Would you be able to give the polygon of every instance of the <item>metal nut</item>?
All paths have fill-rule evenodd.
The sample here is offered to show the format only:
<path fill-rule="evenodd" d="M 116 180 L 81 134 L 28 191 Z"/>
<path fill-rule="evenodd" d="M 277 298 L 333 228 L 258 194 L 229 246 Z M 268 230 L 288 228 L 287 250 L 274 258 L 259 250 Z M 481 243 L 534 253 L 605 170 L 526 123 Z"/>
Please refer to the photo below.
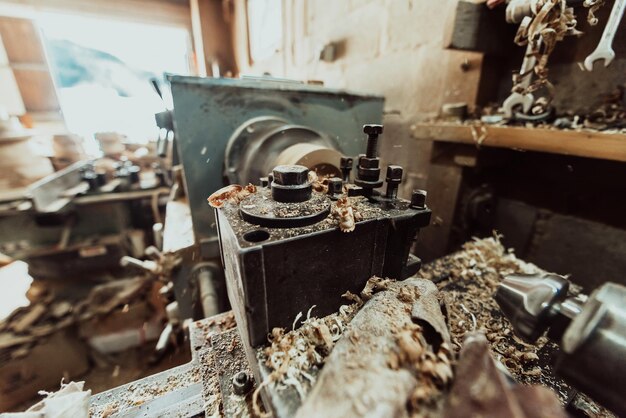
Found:
<path fill-rule="evenodd" d="M 335 177 L 328 179 L 327 186 L 328 184 L 328 194 L 332 196 L 332 195 L 336 195 L 344 193 L 343 192 L 343 183 L 342 179 Z"/>
<path fill-rule="evenodd" d="M 375 158 L 362 157 L 359 161 L 359 167 L 366 168 L 378 168 L 380 164 L 380 160 L 379 158 Z"/>
<path fill-rule="evenodd" d="M 297 185 L 302 185 L 308 182 L 308 174 L 309 170 L 307 167 L 299 165 L 281 165 L 275 167 L 273 171 L 273 179 L 277 184 L 286 186 Z"/>

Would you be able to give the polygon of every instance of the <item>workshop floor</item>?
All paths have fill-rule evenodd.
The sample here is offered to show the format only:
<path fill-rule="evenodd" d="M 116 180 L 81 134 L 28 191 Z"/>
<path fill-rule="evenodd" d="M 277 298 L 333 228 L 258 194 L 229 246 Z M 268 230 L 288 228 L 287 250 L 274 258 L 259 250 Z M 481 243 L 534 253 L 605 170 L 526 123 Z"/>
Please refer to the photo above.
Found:
<path fill-rule="evenodd" d="M 89 354 L 91 368 L 86 374 L 74 378 L 73 381 L 85 381 L 85 389 L 90 389 L 95 394 L 154 374 L 191 361 L 190 347 L 188 341 L 184 341 L 175 349 L 171 350 L 158 360 L 153 360 L 154 343 L 150 343 L 145 346 L 110 355 L 103 355 L 91 350 Z M 3 291 L 0 295 L 0 321 L 17 308 L 29 305 L 30 303 L 26 295 L 33 281 L 32 277 L 28 273 L 28 267 L 26 263 L 19 261 L 14 261 L 0 268 L 0 282 L 3 286 Z M 16 411 L 22 411 L 41 400 L 42 395 L 37 395 L 10 410 Z M 59 386 L 54 387 L 40 387 L 39 390 L 52 392 L 58 390 Z"/>
<path fill-rule="evenodd" d="M 153 345 L 148 345 L 113 355 L 92 357 L 93 366 L 88 373 L 75 379 L 75 381 L 85 381 L 85 389 L 90 389 L 93 395 L 110 389 L 157 373 L 191 361 L 190 348 L 188 344 L 182 344 L 177 350 L 167 354 L 157 362 L 153 363 L 148 362 L 153 352 Z M 13 409 L 17 411 L 24 411 L 43 397 L 37 396 L 32 399 Z M 42 390 L 53 391 L 58 390 L 58 388 L 42 388 Z"/>

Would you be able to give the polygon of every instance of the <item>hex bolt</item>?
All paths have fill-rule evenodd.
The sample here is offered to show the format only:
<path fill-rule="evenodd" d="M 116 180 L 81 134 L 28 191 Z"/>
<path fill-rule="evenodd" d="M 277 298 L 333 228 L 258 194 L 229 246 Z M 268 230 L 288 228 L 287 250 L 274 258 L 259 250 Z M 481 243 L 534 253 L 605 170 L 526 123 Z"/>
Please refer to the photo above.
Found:
<path fill-rule="evenodd" d="M 403 173 L 403 167 L 396 165 L 389 165 L 387 168 L 386 181 L 387 183 L 386 198 L 391 199 L 395 199 L 397 196 L 397 192 L 400 182 L 401 184 Z"/>
<path fill-rule="evenodd" d="M 425 190 L 417 189 L 413 191 L 411 197 L 411 205 L 410 203 L 411 208 L 418 209 L 425 209 L 426 205 L 426 201 L 427 193 Z"/>
<path fill-rule="evenodd" d="M 271 191 L 273 199 L 278 202 L 289 203 L 303 202 L 311 199 L 312 189 L 312 185 L 308 180 L 309 168 L 299 165 L 281 165 L 275 167 L 272 174 L 273 180 L 271 183 Z"/>
<path fill-rule="evenodd" d="M 350 177 L 350 173 L 353 167 L 353 158 L 344 156 L 340 158 L 340 169 L 342 173 L 342 178 L 344 182 L 349 182 Z"/>
<path fill-rule="evenodd" d="M 339 195 L 343 193 L 343 183 L 342 179 L 335 177 L 328 179 L 327 185 L 328 187 L 328 195 L 332 196 Z"/>
<path fill-rule="evenodd" d="M 240 371 L 232 378 L 232 382 L 233 392 L 238 395 L 242 396 L 248 393 L 252 387 L 253 382 L 249 375 L 244 371 Z"/>
<path fill-rule="evenodd" d="M 273 173 L 273 178 L 276 183 L 280 185 L 287 186 L 295 186 L 305 184 L 308 180 L 308 174 L 309 170 L 307 167 L 299 165 L 282 165 L 274 168 Z"/>
<path fill-rule="evenodd" d="M 363 126 L 363 132 L 368 135 L 367 148 L 366 153 L 366 157 L 371 158 L 377 158 L 377 150 L 378 136 L 383 133 L 383 125 L 368 124 Z"/>

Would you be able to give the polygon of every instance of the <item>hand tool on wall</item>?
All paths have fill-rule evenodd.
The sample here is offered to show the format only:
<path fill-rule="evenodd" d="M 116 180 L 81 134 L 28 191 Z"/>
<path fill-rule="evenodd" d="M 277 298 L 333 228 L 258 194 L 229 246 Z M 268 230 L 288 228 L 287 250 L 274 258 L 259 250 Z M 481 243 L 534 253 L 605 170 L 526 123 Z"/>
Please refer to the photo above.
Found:
<path fill-rule="evenodd" d="M 502 107 L 505 117 L 512 118 L 514 113 L 515 108 L 521 105 L 523 113 L 528 113 L 530 110 L 534 101 L 534 97 L 532 93 L 524 93 L 530 85 L 533 76 L 532 72 L 537 61 L 533 51 L 533 45 L 529 42 L 527 46 L 524 58 L 520 70 L 519 77 L 523 80 L 514 87 L 518 90 L 517 91 L 513 91 L 503 103 Z"/>
<path fill-rule="evenodd" d="M 594 63 L 599 60 L 604 60 L 604 65 L 605 67 L 609 66 L 615 57 L 615 52 L 612 47 L 613 41 L 624 13 L 626 6 L 626 0 L 615 0 L 611 13 L 606 25 L 599 43 L 595 50 L 584 60 L 584 68 L 588 71 L 593 71 Z"/>

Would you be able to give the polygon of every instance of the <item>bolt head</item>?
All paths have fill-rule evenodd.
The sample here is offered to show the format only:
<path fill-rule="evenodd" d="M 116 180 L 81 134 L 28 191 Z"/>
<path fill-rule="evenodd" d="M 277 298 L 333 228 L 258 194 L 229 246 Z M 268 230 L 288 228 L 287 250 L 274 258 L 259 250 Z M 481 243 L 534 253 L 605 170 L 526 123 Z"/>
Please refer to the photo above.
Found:
<path fill-rule="evenodd" d="M 353 165 L 353 158 L 349 157 L 341 157 L 340 160 L 340 168 L 349 168 L 351 169 Z"/>
<path fill-rule="evenodd" d="M 389 165 L 387 168 L 387 172 L 386 176 L 388 181 L 391 180 L 401 180 L 403 175 L 403 169 L 401 166 L 395 165 Z"/>
<path fill-rule="evenodd" d="M 337 194 L 341 194 L 343 191 L 343 183 L 342 179 L 335 177 L 328 179 L 328 194 L 333 195 Z"/>
<path fill-rule="evenodd" d="M 363 132 L 368 135 L 379 135 L 383 133 L 383 125 L 369 124 L 367 124 L 363 126 Z"/>
<path fill-rule="evenodd" d="M 308 183 L 308 174 L 309 170 L 307 167 L 299 165 L 282 165 L 274 168 L 273 171 L 273 181 L 280 185 L 289 186 L 302 185 Z"/>
<path fill-rule="evenodd" d="M 426 207 L 426 201 L 427 193 L 425 190 L 417 189 L 418 190 L 413 190 L 411 197 L 411 202 L 410 206 L 413 208 L 422 209 Z"/>
<path fill-rule="evenodd" d="M 233 376 L 232 381 L 233 392 L 238 395 L 245 395 L 251 388 L 253 383 L 249 375 L 244 371 L 242 371 Z"/>

